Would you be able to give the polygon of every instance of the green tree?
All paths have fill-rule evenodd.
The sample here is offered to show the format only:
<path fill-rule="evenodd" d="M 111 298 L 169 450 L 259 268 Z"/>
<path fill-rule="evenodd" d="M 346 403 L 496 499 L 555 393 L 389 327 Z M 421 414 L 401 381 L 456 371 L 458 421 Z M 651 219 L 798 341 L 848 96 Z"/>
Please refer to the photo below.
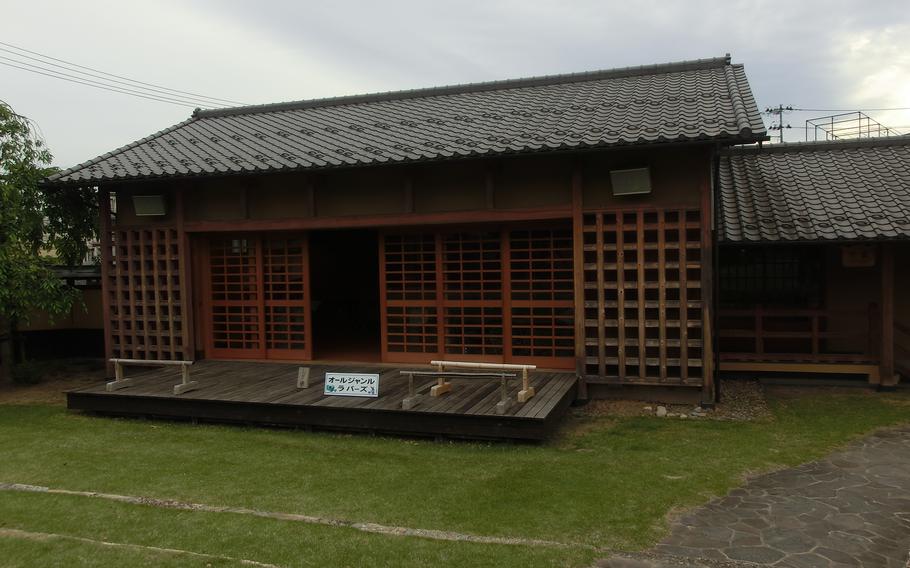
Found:
<path fill-rule="evenodd" d="M 97 202 L 95 188 L 44 188 L 40 182 L 57 169 L 50 166 L 53 157 L 28 119 L 14 112 L 8 104 L 0 100 L 0 381 L 9 379 L 14 359 L 11 341 L 18 322 L 25 321 L 36 311 L 47 311 L 52 317 L 68 312 L 80 296 L 55 275 L 52 267 L 57 264 L 78 264 L 84 258 L 89 241 L 97 234 Z"/>

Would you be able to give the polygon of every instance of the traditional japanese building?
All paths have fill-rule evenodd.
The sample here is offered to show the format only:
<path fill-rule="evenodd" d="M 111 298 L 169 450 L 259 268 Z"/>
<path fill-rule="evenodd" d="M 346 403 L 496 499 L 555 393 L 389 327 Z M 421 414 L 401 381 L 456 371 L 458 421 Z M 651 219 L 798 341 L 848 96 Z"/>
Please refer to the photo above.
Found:
<path fill-rule="evenodd" d="M 766 140 L 766 132 L 743 69 L 727 57 L 660 65 L 195 112 L 188 120 L 51 177 L 48 185 L 99 187 L 104 248 L 103 275 L 107 355 L 111 358 L 158 360 L 264 360 L 425 364 L 434 359 L 527 364 L 576 374 L 579 398 L 604 396 L 632 389 L 643 396 L 714 401 L 714 191 L 715 155 L 724 147 Z"/>
<path fill-rule="evenodd" d="M 910 375 L 910 255 L 910 136 L 771 145 L 723 150 L 718 159 L 719 236 L 718 325 L 721 371 L 856 373 L 866 375 L 871 383 L 891 388 L 898 382 L 898 374 Z"/>

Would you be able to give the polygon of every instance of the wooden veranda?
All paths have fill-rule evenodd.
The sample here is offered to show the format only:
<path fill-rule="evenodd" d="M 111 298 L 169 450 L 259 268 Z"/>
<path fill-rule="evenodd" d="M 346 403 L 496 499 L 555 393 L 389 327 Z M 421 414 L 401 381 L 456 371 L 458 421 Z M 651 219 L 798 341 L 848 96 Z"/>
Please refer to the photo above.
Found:
<path fill-rule="evenodd" d="M 506 411 L 499 415 L 496 407 L 503 395 L 500 381 L 451 378 L 452 390 L 437 398 L 428 395 L 436 380 L 427 377 L 416 384 L 417 402 L 405 410 L 401 402 L 410 395 L 408 381 L 399 366 L 350 364 L 309 364 L 309 388 L 298 387 L 298 364 L 281 362 L 226 361 L 204 360 L 192 365 L 191 379 L 198 383 L 192 391 L 174 395 L 174 386 L 180 382 L 180 375 L 171 367 L 130 371 L 132 386 L 109 392 L 103 383 L 67 393 L 68 409 L 111 415 L 163 418 L 386 433 L 478 439 L 542 440 L 553 430 L 576 396 L 576 377 L 574 373 L 532 372 L 529 381 L 537 394 L 525 403 L 518 402 L 518 392 L 522 387 L 521 381 L 510 381 L 504 395 L 511 401 Z M 380 373 L 380 389 L 378 398 L 327 396 L 323 394 L 325 371 L 351 373 Z M 412 365 L 409 369 L 429 369 Z"/>

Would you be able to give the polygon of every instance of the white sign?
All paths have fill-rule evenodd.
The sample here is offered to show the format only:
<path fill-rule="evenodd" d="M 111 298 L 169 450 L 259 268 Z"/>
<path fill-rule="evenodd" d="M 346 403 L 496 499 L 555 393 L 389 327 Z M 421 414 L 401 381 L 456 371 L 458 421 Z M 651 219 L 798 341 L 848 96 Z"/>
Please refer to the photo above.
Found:
<path fill-rule="evenodd" d="M 325 375 L 324 390 L 324 395 L 367 397 L 379 397 L 379 374 L 351 373 L 331 373 L 327 372 Z"/>

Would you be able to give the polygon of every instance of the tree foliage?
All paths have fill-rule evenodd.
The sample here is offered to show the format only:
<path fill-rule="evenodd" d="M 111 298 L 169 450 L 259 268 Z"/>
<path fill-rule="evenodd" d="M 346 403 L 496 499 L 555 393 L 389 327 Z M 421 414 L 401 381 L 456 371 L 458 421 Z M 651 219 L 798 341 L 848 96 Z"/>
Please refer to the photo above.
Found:
<path fill-rule="evenodd" d="M 37 310 L 44 310 L 53 315 L 67 311 L 78 295 L 53 273 L 54 264 L 79 264 L 85 255 L 89 241 L 97 234 L 97 206 L 94 188 L 64 189 L 42 187 L 39 182 L 56 170 L 51 167 L 52 155 L 26 118 L 15 113 L 9 105 L 0 100 L 0 324 L 7 328 Z"/>

